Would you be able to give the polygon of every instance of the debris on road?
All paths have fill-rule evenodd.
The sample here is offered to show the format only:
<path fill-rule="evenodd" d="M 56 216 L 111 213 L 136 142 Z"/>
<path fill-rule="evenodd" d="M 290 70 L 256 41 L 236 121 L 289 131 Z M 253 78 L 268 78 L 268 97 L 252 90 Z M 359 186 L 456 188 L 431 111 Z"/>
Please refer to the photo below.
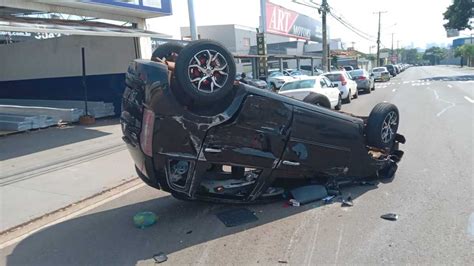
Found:
<path fill-rule="evenodd" d="M 278 260 L 278 263 L 285 264 L 287 264 L 289 262 L 285 260 Z"/>
<path fill-rule="evenodd" d="M 224 211 L 216 214 L 216 215 L 226 227 L 232 227 L 248 223 L 253 222 L 258 220 L 258 217 L 251 211 L 245 208 L 236 208 L 238 209 L 233 209 Z"/>
<path fill-rule="evenodd" d="M 320 200 L 328 196 L 328 194 L 325 186 L 319 185 L 307 185 L 309 186 L 304 186 L 293 189 L 290 191 L 294 199 L 295 200 L 301 204 L 306 204 L 315 201 Z"/>
<path fill-rule="evenodd" d="M 149 227 L 156 223 L 157 219 L 157 215 L 152 212 L 146 211 L 148 212 L 141 212 L 136 214 L 133 218 L 134 225 L 139 228 L 142 229 Z"/>
<path fill-rule="evenodd" d="M 353 205 L 352 197 L 349 195 L 347 198 L 342 200 L 341 208 L 342 207 L 352 207 Z"/>
<path fill-rule="evenodd" d="M 289 204 L 295 207 L 297 207 L 301 206 L 300 202 L 299 202 L 294 199 L 290 199 L 289 202 Z"/>
<path fill-rule="evenodd" d="M 326 197 L 324 199 L 323 197 L 323 202 L 326 204 L 332 203 L 333 199 L 337 196 L 334 195 L 330 195 Z"/>
<path fill-rule="evenodd" d="M 190 230 L 186 232 L 186 234 L 190 234 L 194 231 Z"/>
<path fill-rule="evenodd" d="M 381 218 L 387 220 L 394 221 L 398 220 L 398 215 L 393 213 L 389 213 L 382 215 Z"/>
<path fill-rule="evenodd" d="M 156 263 L 161 263 L 167 261 L 168 258 L 166 254 L 162 252 L 159 253 L 154 255 L 153 254 L 153 258 L 155 262 Z"/>

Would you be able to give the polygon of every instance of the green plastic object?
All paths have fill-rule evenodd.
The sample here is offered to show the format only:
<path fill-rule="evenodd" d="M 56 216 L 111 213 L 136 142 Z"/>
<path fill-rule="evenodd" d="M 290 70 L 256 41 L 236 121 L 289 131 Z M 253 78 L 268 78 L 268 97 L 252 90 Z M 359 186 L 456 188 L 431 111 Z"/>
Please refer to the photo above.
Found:
<path fill-rule="evenodd" d="M 141 229 L 143 229 L 147 227 L 149 227 L 156 223 L 157 219 L 157 217 L 155 213 L 147 211 L 148 212 L 141 212 L 134 215 L 133 220 L 135 226 Z"/>

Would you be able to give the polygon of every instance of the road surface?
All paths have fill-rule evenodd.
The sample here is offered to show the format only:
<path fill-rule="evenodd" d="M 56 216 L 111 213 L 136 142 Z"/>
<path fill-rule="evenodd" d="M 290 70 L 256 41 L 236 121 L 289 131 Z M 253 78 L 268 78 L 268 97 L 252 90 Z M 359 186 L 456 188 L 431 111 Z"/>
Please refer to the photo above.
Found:
<path fill-rule="evenodd" d="M 162 192 L 143 186 L 137 186 L 131 191 L 78 216 L 46 228 L 2 249 L 2 263 L 9 265 L 117 265 L 154 264 L 152 255 L 164 251 L 168 256 L 167 264 L 174 265 L 192 264 L 203 265 L 215 265 L 232 264 L 236 265 L 277 264 L 307 265 L 326 264 L 471 264 L 474 259 L 473 143 L 474 71 L 450 67 L 411 67 L 387 83 L 377 83 L 377 89 L 369 95 L 361 95 L 349 105 L 344 105 L 343 110 L 366 116 L 375 104 L 382 101 L 394 102 L 400 110 L 401 120 L 399 131 L 407 137 L 407 143 L 401 147 L 406 152 L 393 182 L 380 183 L 376 186 L 358 186 L 345 189 L 343 194 L 354 197 L 354 207 L 343 208 L 337 203 L 326 205 L 315 203 L 300 207 L 284 207 L 283 202 L 248 206 L 260 219 L 256 222 L 227 229 L 214 215 L 233 206 L 179 201 Z M 140 211 L 154 211 L 158 216 L 157 224 L 144 230 L 133 227 L 132 216 Z M 392 211 L 400 216 L 398 221 L 383 220 L 379 216 Z"/>

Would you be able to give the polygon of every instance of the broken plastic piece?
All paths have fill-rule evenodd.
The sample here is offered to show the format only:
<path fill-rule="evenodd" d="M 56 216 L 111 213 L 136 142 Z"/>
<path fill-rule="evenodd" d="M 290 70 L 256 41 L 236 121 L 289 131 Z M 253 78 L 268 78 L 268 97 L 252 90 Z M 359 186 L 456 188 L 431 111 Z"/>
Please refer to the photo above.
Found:
<path fill-rule="evenodd" d="M 351 196 L 346 197 L 348 198 L 342 200 L 342 202 L 341 206 L 344 207 L 352 207 L 353 205 L 352 199 Z"/>
<path fill-rule="evenodd" d="M 330 195 L 326 197 L 323 199 L 323 201 L 326 205 L 327 204 L 331 203 L 336 196 L 334 195 Z"/>
<path fill-rule="evenodd" d="M 383 215 L 380 217 L 386 220 L 394 221 L 398 220 L 398 215 L 393 213 L 388 213 Z"/>
<path fill-rule="evenodd" d="M 314 201 L 322 199 L 328 196 L 328 195 L 327 191 L 325 187 L 321 185 L 308 185 L 310 186 L 305 186 L 296 188 L 291 190 L 291 193 L 296 201 L 302 204 L 306 204 Z"/>
<path fill-rule="evenodd" d="M 298 201 L 294 199 L 290 199 L 289 202 L 292 206 L 299 207 L 301 205 L 299 201 L 298 203 Z"/>
<path fill-rule="evenodd" d="M 139 212 L 141 213 L 137 213 L 133 218 L 134 225 L 139 228 L 143 229 L 147 227 L 151 226 L 156 223 L 157 217 L 153 212 Z"/>
<path fill-rule="evenodd" d="M 163 252 L 160 252 L 160 253 L 153 255 L 153 260 L 154 258 L 155 263 L 161 263 L 167 261 L 168 257 L 167 259 L 166 253 L 165 255 Z"/>
<path fill-rule="evenodd" d="M 223 222 L 226 227 L 231 227 L 240 225 L 256 221 L 258 220 L 258 217 L 251 211 L 245 208 L 236 208 L 238 209 L 233 209 L 224 211 L 216 214 L 217 217 Z"/>

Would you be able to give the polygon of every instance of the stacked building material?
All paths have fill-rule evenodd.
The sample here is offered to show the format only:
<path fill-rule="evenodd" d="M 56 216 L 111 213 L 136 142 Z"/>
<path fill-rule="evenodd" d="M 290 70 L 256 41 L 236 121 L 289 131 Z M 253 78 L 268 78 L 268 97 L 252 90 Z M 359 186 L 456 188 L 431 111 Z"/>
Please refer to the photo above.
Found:
<path fill-rule="evenodd" d="M 0 104 L 7 105 L 33 106 L 42 107 L 61 108 L 65 108 L 67 109 L 72 108 L 82 110 L 83 114 L 85 114 L 85 105 L 83 101 L 61 100 L 47 100 L 25 99 L 0 99 Z M 111 116 L 115 115 L 113 103 L 105 103 L 101 101 L 92 101 L 88 103 L 88 113 L 94 117 L 99 118 Z"/>
<path fill-rule="evenodd" d="M 24 131 L 37 128 L 42 128 L 54 125 L 56 124 L 54 120 L 50 117 L 45 115 L 23 115 L 1 114 L 0 112 L 0 131 Z"/>

